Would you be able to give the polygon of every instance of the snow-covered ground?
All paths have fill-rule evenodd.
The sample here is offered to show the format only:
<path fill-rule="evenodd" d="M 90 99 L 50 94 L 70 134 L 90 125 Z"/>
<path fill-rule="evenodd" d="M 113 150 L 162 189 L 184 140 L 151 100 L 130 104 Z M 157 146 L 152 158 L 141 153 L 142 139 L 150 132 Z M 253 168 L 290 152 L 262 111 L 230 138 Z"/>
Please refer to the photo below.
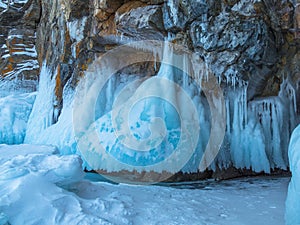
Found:
<path fill-rule="evenodd" d="M 174 184 L 167 186 L 138 186 L 121 184 L 117 185 L 109 183 L 92 181 L 91 177 L 87 179 L 81 168 L 81 160 L 78 155 L 60 156 L 55 148 L 43 146 L 23 145 L 14 146 L 0 145 L 0 225 L 8 222 L 13 225 L 24 224 L 28 225 L 33 224 L 118 224 L 164 224 L 168 225 L 175 224 L 213 224 L 220 225 L 224 224 L 237 225 L 249 224 L 280 225 L 284 224 L 284 216 L 285 202 L 289 178 L 246 178 L 222 182 L 206 181 L 191 183 Z"/>

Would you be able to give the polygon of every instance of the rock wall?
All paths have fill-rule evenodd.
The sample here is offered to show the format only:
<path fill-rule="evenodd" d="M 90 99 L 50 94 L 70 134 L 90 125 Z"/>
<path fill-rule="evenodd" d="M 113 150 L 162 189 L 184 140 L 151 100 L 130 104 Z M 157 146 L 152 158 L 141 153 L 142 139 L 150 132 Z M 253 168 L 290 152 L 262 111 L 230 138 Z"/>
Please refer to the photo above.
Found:
<path fill-rule="evenodd" d="M 294 7 L 297 7 L 290 2 L 284 1 L 280 2 L 267 0 L 269 1 L 222 1 L 217 3 L 213 1 L 204 1 L 195 6 L 194 1 L 178 1 L 179 7 L 174 11 L 174 6 L 170 2 L 164 7 L 165 25 L 168 31 L 172 31 L 185 37 L 185 41 L 209 63 L 217 76 L 221 76 L 223 81 L 232 81 L 232 78 L 238 77 L 249 82 L 248 93 L 248 99 L 251 100 L 255 97 L 270 95 L 277 95 L 279 90 L 278 83 L 281 83 L 283 78 L 281 70 L 288 64 L 298 50 L 300 41 L 296 38 L 299 34 L 295 24 L 298 24 Z M 267 85 L 273 86 L 264 91 Z"/>
<path fill-rule="evenodd" d="M 38 69 L 34 47 L 37 39 L 37 46 L 39 66 L 44 61 L 60 74 L 63 83 L 59 86 L 64 86 L 65 81 L 73 72 L 77 75 L 86 69 L 88 65 L 95 57 L 116 45 L 131 40 L 156 39 L 163 40 L 171 32 L 174 36 L 173 41 L 185 45 L 203 57 L 211 66 L 216 75 L 226 82 L 237 76 L 243 80 L 249 81 L 248 94 L 249 100 L 259 96 L 278 95 L 279 85 L 286 74 L 291 74 L 292 83 L 297 83 L 299 70 L 297 65 L 299 42 L 299 2 L 264 0 L 266 1 L 221 1 L 217 3 L 213 1 L 185 1 L 175 0 L 165 1 L 161 0 L 151 1 L 115 1 L 103 0 L 86 2 L 80 1 L 31 1 L 16 1 L 9 9 L 5 9 L 5 5 L 1 7 L 1 17 L 0 21 L 2 33 L 0 39 L 2 60 L 0 65 L 1 77 L 18 74 L 26 79 L 35 79 L 38 75 Z"/>
<path fill-rule="evenodd" d="M 5 83 L 6 88 L 1 85 L 1 89 L 25 89 L 25 91 L 32 91 L 36 88 L 39 71 L 39 67 L 37 59 L 37 54 L 35 46 L 36 42 L 36 31 L 41 15 L 41 8 L 39 0 L 31 0 L 29 1 L 16 1 L 12 2 L 10 7 L 9 7 L 1 1 L 0 8 L 0 27 L 1 31 L 0 38 L 0 59 L 1 57 L 0 66 L 0 79 L 4 81 L 9 81 L 13 84 Z"/>

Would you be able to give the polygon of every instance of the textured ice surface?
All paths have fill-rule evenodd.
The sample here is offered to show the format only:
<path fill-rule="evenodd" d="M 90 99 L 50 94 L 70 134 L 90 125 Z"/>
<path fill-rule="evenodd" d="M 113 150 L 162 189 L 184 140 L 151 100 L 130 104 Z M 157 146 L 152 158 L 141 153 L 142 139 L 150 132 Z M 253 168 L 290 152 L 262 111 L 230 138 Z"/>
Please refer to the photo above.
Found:
<path fill-rule="evenodd" d="M 187 101 L 181 100 L 176 91 L 159 84 L 153 87 L 144 87 L 156 78 L 164 78 L 179 84 L 192 101 L 196 109 L 198 116 L 194 116 L 199 122 L 200 131 L 196 150 L 181 170 L 185 172 L 197 172 L 203 153 L 206 148 L 211 133 L 211 117 L 208 102 L 198 85 L 182 72 L 162 63 L 159 74 L 154 78 L 144 80 L 132 75 L 120 74 L 111 77 L 102 90 L 91 90 L 97 76 L 91 72 L 87 72 L 81 91 L 82 95 L 93 96 L 83 99 L 84 103 L 81 108 L 74 104 L 74 91 L 66 85 L 63 93 L 64 105 L 60 116 L 54 105 L 55 76 L 43 65 L 41 72 L 39 90 L 29 121 L 25 139 L 25 143 L 36 144 L 52 144 L 58 147 L 62 153 L 67 154 L 78 152 L 74 131 L 74 124 L 86 132 L 95 134 L 93 141 L 86 139 L 84 150 L 89 149 L 91 154 L 90 156 L 85 155 L 84 158 L 91 162 L 93 168 L 112 170 L 122 169 L 113 163 L 99 158 L 106 157 L 102 154 L 94 154 L 94 141 L 102 144 L 103 149 L 119 162 L 123 162 L 135 166 L 143 166 L 160 162 L 172 154 L 179 142 L 181 135 L 178 128 L 182 125 L 178 118 L 186 117 L 187 120 L 193 120 L 193 116 L 186 106 Z M 289 135 L 295 126 L 297 119 L 295 113 L 295 92 L 287 80 L 283 82 L 279 96 L 254 100 L 247 104 L 247 84 L 240 84 L 234 77 L 228 83 L 229 87 L 225 89 L 226 117 L 226 136 L 220 152 L 215 161 L 211 164 L 210 168 L 227 168 L 233 165 L 238 168 L 248 168 L 258 172 L 262 171 L 269 172 L 274 168 L 286 169 L 288 165 L 287 148 L 289 140 Z M 139 101 L 130 108 L 128 128 L 124 136 L 116 136 L 114 125 L 122 125 L 127 118 L 123 116 L 116 116 L 117 121 L 112 119 L 112 107 L 117 97 L 123 101 L 121 105 L 130 103 L 131 95 L 143 95 L 152 91 L 158 92 L 156 94 L 165 93 L 163 97 L 170 96 L 176 99 L 176 104 L 169 104 L 155 98 Z M 151 152 L 134 151 L 141 148 L 137 143 L 150 138 L 152 128 L 159 134 L 166 135 L 164 139 L 160 139 L 158 134 L 157 140 L 147 145 L 157 147 L 156 143 L 163 140 L 163 144 Z M 194 70 L 199 72 L 199 77 L 195 71 L 195 80 L 200 80 L 207 71 L 203 69 L 202 64 L 193 64 Z M 135 146 L 121 145 L 120 139 L 130 137 L 134 140 Z M 166 61 L 173 62 L 176 58 L 174 52 L 164 50 Z M 189 69 L 188 57 L 181 57 L 184 67 Z M 77 117 L 73 118 L 74 107 L 78 110 Z M 93 112 L 86 110 L 92 104 Z M 177 114 L 176 106 L 182 109 Z M 156 117 L 164 124 L 160 126 Z M 220 135 L 215 132 L 212 137 Z M 80 137 L 84 134 L 77 133 Z M 141 91 L 140 87 L 146 89 Z"/>
<path fill-rule="evenodd" d="M 228 225 L 252 225 L 254 220 L 256 224 L 273 225 L 284 225 L 284 204 L 287 188 L 288 178 L 249 178 L 232 181 L 185 183 L 170 185 L 178 188 L 154 186 L 115 185 L 101 182 L 92 182 L 83 178 L 84 174 L 81 170 L 81 160 L 76 155 L 60 156 L 55 154 L 56 150 L 52 147 L 23 145 L 17 146 L 10 146 L 0 145 L 0 221 L 16 225 L 33 224 L 61 225 L 78 224 L 144 224 L 148 225 L 163 224 Z"/>
<path fill-rule="evenodd" d="M 11 95 L 1 98 L 0 99 L 0 144 L 6 143 L 7 144 L 15 144 L 22 143 L 24 139 L 26 131 L 27 124 L 34 102 L 37 93 L 31 93 L 29 94 L 19 94 Z"/>
<path fill-rule="evenodd" d="M 207 140 L 207 133 L 199 134 L 199 122 L 202 126 L 203 130 L 207 132 L 207 121 L 209 118 L 202 110 L 203 106 L 201 100 L 195 96 L 200 94 L 199 89 L 184 72 L 169 65 L 171 64 L 174 56 L 174 60 L 183 59 L 171 54 L 162 65 L 157 75 L 139 83 L 133 87 L 126 86 L 127 90 L 122 90 L 115 100 L 113 110 L 103 115 L 92 124 L 88 130 L 81 130 L 76 132 L 80 134 L 86 132 L 80 139 L 79 144 L 81 152 L 92 168 L 97 169 L 102 169 L 110 171 L 118 171 L 123 169 L 130 170 L 150 170 L 158 172 L 164 171 L 177 172 L 182 169 L 192 156 L 195 163 L 191 166 L 194 170 L 198 169 L 201 154 L 193 154 L 194 149 L 199 146 L 204 147 L 200 145 Z M 83 105 L 77 108 L 87 108 L 85 99 L 92 99 L 94 94 L 93 89 L 99 91 L 99 88 L 87 88 L 83 101 Z M 114 94 L 109 92 L 105 95 L 99 95 L 98 102 L 108 102 Z M 105 90 L 116 90 L 110 86 L 116 83 L 112 77 Z M 74 121 L 79 121 L 83 114 L 79 113 Z M 185 69 L 184 64 L 188 61 L 181 61 L 181 66 Z M 174 79 L 184 86 L 182 87 L 174 82 Z M 197 147 L 199 136 L 202 141 Z M 163 52 L 168 55 L 168 49 Z M 192 92 L 193 96 L 189 96 Z M 92 76 L 86 79 L 91 79 Z"/>
<path fill-rule="evenodd" d="M 58 147 L 61 153 L 66 154 L 76 153 L 76 145 L 73 133 L 72 116 L 72 95 L 74 94 L 72 91 L 68 92 L 64 91 L 64 106 L 61 113 L 60 117 L 58 119 L 58 112 L 54 105 L 55 93 L 55 77 L 51 78 L 51 74 L 45 65 L 43 65 L 40 76 L 39 90 L 28 123 L 26 135 L 24 143 L 35 144 L 45 144 L 54 145 Z"/>
<path fill-rule="evenodd" d="M 143 166 L 155 171 L 167 170 L 173 171 L 172 165 L 165 162 L 166 168 L 159 167 L 155 168 L 150 166 L 166 160 L 179 145 L 184 154 L 180 156 L 182 159 L 187 155 L 186 161 L 191 157 L 191 152 L 197 143 L 197 129 L 191 129 L 189 134 L 185 133 L 186 137 L 181 137 L 181 132 L 180 125 L 184 124 L 187 127 L 192 127 L 193 122 L 198 120 L 190 114 L 190 121 L 180 118 L 177 111 L 174 106 L 167 102 L 166 98 L 148 97 L 146 101 L 136 101 L 136 104 L 129 103 L 129 106 L 125 104 L 117 105 L 116 114 L 113 118 L 114 112 L 107 113 L 93 124 L 85 135 L 81 138 L 79 143 L 81 149 L 85 146 L 89 146 L 90 150 L 83 153 L 88 162 L 93 163 L 91 166 L 96 169 L 106 169 L 110 171 L 125 169 L 133 170 L 123 166 L 124 164 L 136 167 Z M 144 95 L 155 96 L 151 93 L 157 93 L 158 90 L 164 89 L 163 84 L 170 81 L 165 80 L 159 86 L 159 82 L 155 82 L 155 78 L 148 80 L 140 86 L 134 95 L 139 96 Z M 98 153 L 97 142 L 102 145 L 104 151 Z M 91 139 L 95 130 L 98 135 Z M 115 160 L 123 163 L 123 165 L 118 164 Z M 196 109 L 194 109 L 195 116 L 197 116 Z M 129 115 L 126 110 L 130 111 Z M 159 120 L 154 118 L 162 118 Z M 164 121 L 164 125 L 160 124 Z M 113 159 L 109 158 L 113 155 Z M 87 141 L 86 137 L 90 138 Z M 178 156 L 177 160 L 181 159 Z M 181 155 L 176 152 L 175 154 Z"/>
<path fill-rule="evenodd" d="M 290 168 L 292 172 L 292 178 L 290 184 L 289 183 L 288 195 L 286 203 L 286 224 L 289 225 L 293 225 L 300 224 L 300 126 L 298 126 L 294 131 L 291 140 L 289 148 L 289 152 Z"/>

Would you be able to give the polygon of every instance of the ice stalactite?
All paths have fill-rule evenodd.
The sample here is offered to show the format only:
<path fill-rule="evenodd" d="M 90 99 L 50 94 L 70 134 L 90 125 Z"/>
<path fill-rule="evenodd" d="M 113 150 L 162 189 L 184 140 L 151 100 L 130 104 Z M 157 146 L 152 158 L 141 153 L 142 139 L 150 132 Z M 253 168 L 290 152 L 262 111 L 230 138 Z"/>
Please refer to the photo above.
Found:
<path fill-rule="evenodd" d="M 267 155 L 270 166 L 271 169 L 278 168 L 287 169 L 287 145 L 289 137 L 289 131 L 287 126 L 288 115 L 282 115 L 286 112 L 283 109 L 283 105 L 279 97 L 274 97 L 266 99 L 258 100 L 251 103 L 250 107 L 250 111 L 263 131 L 262 136 L 264 141 L 265 147 L 265 151 Z"/>
<path fill-rule="evenodd" d="M 45 64 L 42 67 L 40 75 L 39 89 L 38 94 L 29 119 L 26 134 L 25 142 L 34 142 L 38 140 L 39 136 L 42 132 L 53 124 L 54 120 L 53 116 L 54 114 L 54 109 L 53 104 L 55 92 L 55 77 L 53 78 L 51 73 Z"/>
<path fill-rule="evenodd" d="M 288 165 L 287 153 L 288 149 L 289 139 L 290 135 L 298 122 L 296 112 L 297 110 L 295 102 L 296 102 L 295 90 L 288 80 L 284 80 L 281 86 L 281 90 L 278 96 L 275 97 L 271 97 L 255 101 L 251 105 L 251 111 L 259 122 L 262 128 L 265 140 L 266 150 L 270 163 L 271 169 L 278 168 L 287 169 Z"/>
<path fill-rule="evenodd" d="M 43 64 L 40 76 L 39 89 L 33 109 L 28 122 L 25 140 L 24 143 L 29 144 L 54 145 L 59 149 L 61 154 L 72 154 L 76 153 L 76 142 L 74 137 L 73 128 L 72 111 L 73 107 L 74 91 L 70 86 L 70 81 L 66 83 L 63 93 L 64 104 L 60 116 L 56 117 L 54 102 L 56 101 L 55 90 L 57 73 L 53 74 L 52 73 L 45 64 Z"/>
<path fill-rule="evenodd" d="M 295 91 L 292 85 L 286 80 L 282 83 L 280 92 L 278 96 L 268 97 L 256 99 L 247 103 L 247 83 L 234 84 L 235 80 L 230 78 L 229 85 L 226 89 L 226 101 L 227 127 L 225 143 L 217 161 L 218 167 L 225 168 L 231 164 L 237 168 L 246 168 L 258 172 L 264 171 L 268 173 L 273 169 L 287 169 L 288 165 L 287 152 L 289 140 L 289 136 L 297 123 L 297 118 L 295 104 Z M 230 153 L 230 162 L 225 152 L 228 154 L 228 149 Z"/>
<path fill-rule="evenodd" d="M 300 109 L 299 110 L 299 106 L 297 103 L 297 89 L 299 89 L 300 88 L 296 86 L 298 85 L 292 85 L 292 83 L 288 80 L 290 79 L 285 79 L 281 85 L 280 90 L 279 96 L 282 100 L 286 109 L 288 109 L 290 118 L 289 121 L 289 128 L 291 132 L 296 126 L 299 122 L 299 118 L 297 118 L 297 113 Z"/>
<path fill-rule="evenodd" d="M 198 143 L 196 148 L 193 154 L 190 159 L 182 169 L 181 171 L 189 173 L 192 172 L 197 172 L 207 146 L 210 137 L 211 131 L 211 116 L 208 102 L 202 91 L 202 86 L 203 82 L 207 80 L 208 76 L 207 66 L 200 58 L 195 55 L 192 56 L 192 59 L 187 57 L 187 54 L 183 58 L 183 65 L 184 71 L 187 71 L 187 74 L 181 74 L 182 81 L 177 81 L 183 88 L 188 94 L 192 100 L 197 110 L 200 130 L 199 134 Z"/>
<path fill-rule="evenodd" d="M 255 118 L 249 116 L 249 112 L 247 100 L 247 83 L 239 81 L 238 78 L 230 76 L 229 84 L 225 91 L 226 119 L 226 136 L 221 150 L 215 162 L 217 168 L 227 168 L 231 166 L 238 168 L 244 168 L 251 169 L 257 172 L 263 171 L 270 172 L 270 167 L 265 151 L 265 143 L 262 131 Z"/>
<path fill-rule="evenodd" d="M 109 172 L 123 170 L 152 171 L 160 172 L 164 171 L 179 172 L 181 168 L 185 171 L 197 171 L 199 164 L 207 143 L 210 131 L 208 104 L 206 100 L 201 97 L 200 85 L 196 83 L 190 74 L 191 63 L 188 55 L 177 54 L 168 45 L 171 43 L 166 42 L 161 60 L 162 64 L 157 75 L 138 83 L 128 80 L 126 85 L 120 84 L 119 78 L 109 78 L 117 81 L 109 81 L 103 89 L 98 98 L 96 106 L 96 112 L 104 107 L 102 103 L 107 101 L 107 96 L 113 99 L 117 97 L 114 104 L 115 109 L 101 116 L 103 112 L 98 115 L 96 121 L 86 132 L 86 136 L 79 141 L 79 145 L 90 146 L 90 150 L 82 154 L 89 163 L 91 168 L 108 171 Z M 95 129 L 99 132 L 97 140 L 88 140 L 87 136 L 92 135 Z M 183 156 L 176 152 L 178 145 L 186 150 Z M 96 142 L 100 142 L 105 152 L 98 152 L 97 146 Z M 201 80 L 202 75 L 206 74 L 200 66 L 199 69 L 198 79 Z M 197 135 L 197 129 L 191 128 L 194 126 L 198 127 L 200 123 L 201 129 L 201 133 Z M 189 123 L 190 129 L 183 128 L 183 123 Z M 164 165 L 154 166 L 165 160 L 169 162 Z M 180 159 L 184 161 L 178 169 Z M 128 117 L 124 113 L 129 108 Z M 116 136 L 115 132 L 121 132 L 121 135 Z M 155 55 L 160 56 L 159 52 L 154 52 Z M 137 84 L 136 88 L 129 87 L 133 85 Z M 118 161 L 123 163 L 121 168 Z M 119 128 L 127 125 L 128 128 Z M 185 132 L 181 133 L 182 129 L 186 129 Z M 173 153 L 177 158 L 171 157 Z M 125 87 L 120 93 L 117 92 Z M 195 147 L 197 147 L 197 151 L 194 152 Z M 108 154 L 115 158 L 108 157 Z M 118 113 L 114 115 L 114 110 Z M 109 87 L 113 84 L 114 88 Z M 148 46 L 139 46 L 143 48 Z M 128 139 L 129 142 L 123 142 Z M 200 141 L 195 143 L 196 139 Z M 112 89 L 116 91 L 112 93 Z M 93 159 L 100 159 L 96 161 Z"/>

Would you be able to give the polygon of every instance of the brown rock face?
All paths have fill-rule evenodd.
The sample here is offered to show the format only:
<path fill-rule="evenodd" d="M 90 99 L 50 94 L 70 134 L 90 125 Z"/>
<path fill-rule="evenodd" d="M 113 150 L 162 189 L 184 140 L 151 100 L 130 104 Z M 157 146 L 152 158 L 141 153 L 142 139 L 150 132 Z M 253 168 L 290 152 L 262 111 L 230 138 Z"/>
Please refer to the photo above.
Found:
<path fill-rule="evenodd" d="M 281 71 L 283 66 L 290 64 L 293 56 L 299 47 L 298 40 L 299 26 L 299 4 L 286 1 L 280 3 L 267 0 L 257 3 L 250 1 L 225 1 L 223 5 L 210 1 L 169 1 L 157 0 L 153 1 L 94 0 L 87 4 L 83 1 L 77 0 L 64 1 L 53 0 L 47 2 L 29 1 L 24 5 L 15 6 L 22 9 L 17 11 L 13 8 L 3 11 L 0 20 L 5 34 L 0 39 L 1 43 L 5 44 L 10 30 L 6 27 L 9 23 L 11 27 L 15 24 L 20 27 L 20 32 L 25 32 L 23 28 L 31 30 L 31 34 L 35 32 L 36 25 L 40 24 L 37 33 L 37 45 L 39 66 L 44 61 L 54 69 L 60 64 L 65 68 L 72 67 L 72 71 L 63 70 L 70 75 L 76 70 L 75 75 L 86 68 L 88 63 L 96 56 L 105 52 L 115 45 L 132 40 L 155 39 L 163 40 L 169 32 L 182 36 L 180 43 L 184 44 L 200 54 L 211 66 L 213 71 L 225 81 L 235 74 L 242 79 L 249 82 L 248 93 L 249 101 L 255 97 L 278 94 L 277 81 L 282 79 Z M 9 56 L 4 52 L 10 52 L 15 48 L 11 45 L 0 49 L 5 57 L 0 67 L 4 77 L 16 68 L 20 60 L 33 60 L 33 54 L 22 57 L 18 56 Z M 35 35 L 27 35 L 28 41 L 23 38 L 24 42 L 32 44 L 23 49 L 28 50 L 35 44 Z M 38 74 L 38 68 L 35 61 L 27 70 L 35 70 L 31 75 L 30 80 Z M 78 37 L 75 29 L 83 29 Z M 271 87 L 272 91 L 264 91 L 266 86 Z M 43 12 L 41 20 L 39 12 Z"/>
<path fill-rule="evenodd" d="M 125 2 L 121 0 L 97 0 L 91 1 L 89 6 L 85 1 L 73 1 L 51 0 L 49 1 L 43 1 L 41 6 L 43 13 L 37 31 L 37 42 L 36 46 L 38 54 L 38 58 L 40 66 L 45 62 L 48 67 L 53 71 L 60 71 L 53 74 L 57 81 L 56 95 L 57 97 L 55 107 L 61 109 L 63 105 L 62 92 L 64 87 L 69 80 L 72 85 L 77 83 L 77 79 L 87 68 L 90 63 L 97 57 L 118 44 L 122 42 L 121 31 L 126 35 L 136 36 L 140 35 L 140 40 L 152 35 L 153 38 L 159 39 L 163 39 L 163 28 L 161 6 L 153 6 L 146 4 L 150 2 L 131 1 Z M 143 19 L 143 23 L 138 22 L 140 14 L 144 14 Z M 135 68 L 145 69 L 144 65 Z"/>
<path fill-rule="evenodd" d="M 1 31 L 0 40 L 0 55 L 1 59 L 0 64 L 0 78 L 7 80 L 19 80 L 16 87 L 13 89 L 23 89 L 30 91 L 35 90 L 39 72 L 39 67 L 37 59 L 37 55 L 35 46 L 36 42 L 36 30 L 40 17 L 40 8 L 39 1 L 34 1 L 32 0 L 25 4 L 15 4 L 7 9 L 0 8 L 0 27 Z"/>

